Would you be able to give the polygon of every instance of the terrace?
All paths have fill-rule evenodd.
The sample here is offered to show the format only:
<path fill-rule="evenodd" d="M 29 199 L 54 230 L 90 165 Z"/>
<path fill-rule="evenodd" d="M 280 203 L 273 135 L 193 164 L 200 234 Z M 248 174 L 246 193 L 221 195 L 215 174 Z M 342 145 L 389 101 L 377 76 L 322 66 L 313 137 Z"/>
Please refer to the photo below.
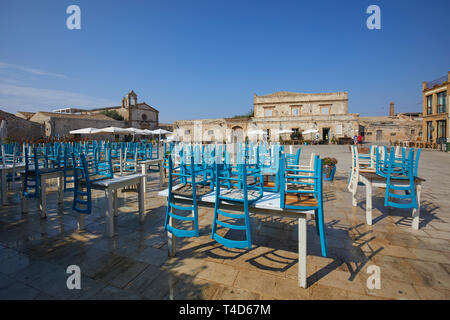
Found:
<path fill-rule="evenodd" d="M 281 299 L 450 299 L 450 215 L 448 153 L 423 150 L 420 165 L 420 175 L 426 178 L 422 191 L 419 230 L 413 230 L 410 210 L 384 207 L 384 189 L 375 190 L 372 211 L 373 225 L 366 225 L 366 206 L 361 200 L 366 192 L 360 187 L 356 195 L 359 204 L 352 208 L 352 194 L 346 190 L 351 163 L 351 154 L 346 146 L 302 146 L 301 163 L 307 163 L 312 152 L 323 157 L 333 157 L 338 160 L 337 171 L 334 181 L 324 183 L 324 205 L 325 229 L 328 245 L 328 257 L 321 257 L 319 238 L 316 234 L 314 218 L 307 220 L 307 288 L 298 287 L 298 227 L 296 218 L 272 218 L 257 214 L 250 217 L 253 247 L 249 249 L 230 249 L 211 239 L 213 209 L 199 207 L 199 237 L 178 238 L 176 257 L 168 257 L 168 235 L 164 228 L 167 199 L 159 196 L 159 173 L 152 173 L 148 180 L 144 203 L 146 217 L 140 224 L 137 194 L 126 189 L 118 192 L 118 216 L 114 217 L 116 236 L 109 238 L 105 232 L 105 209 L 107 205 L 103 191 L 93 191 L 93 211 L 85 219 L 85 230 L 77 231 L 78 215 L 72 209 L 72 193 L 64 193 L 63 203 L 59 203 L 56 184 L 49 185 L 47 200 L 47 219 L 41 219 L 36 199 L 29 200 L 28 213 L 21 213 L 18 191 L 8 191 L 8 205 L 0 207 L 0 299 Z M 80 290 L 68 290 L 66 268 L 70 265 L 78 265 L 82 273 Z M 369 274 L 367 269 L 373 264 L 381 268 L 381 289 L 369 289 L 366 284 Z"/>

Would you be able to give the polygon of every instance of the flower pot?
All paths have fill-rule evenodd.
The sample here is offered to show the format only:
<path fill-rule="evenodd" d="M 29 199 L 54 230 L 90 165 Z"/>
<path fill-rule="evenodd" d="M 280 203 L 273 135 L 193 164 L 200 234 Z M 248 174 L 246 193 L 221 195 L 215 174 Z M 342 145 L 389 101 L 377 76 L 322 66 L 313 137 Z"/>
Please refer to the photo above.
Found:
<path fill-rule="evenodd" d="M 323 179 L 326 181 L 333 181 L 336 170 L 336 165 L 324 165 L 323 168 Z"/>

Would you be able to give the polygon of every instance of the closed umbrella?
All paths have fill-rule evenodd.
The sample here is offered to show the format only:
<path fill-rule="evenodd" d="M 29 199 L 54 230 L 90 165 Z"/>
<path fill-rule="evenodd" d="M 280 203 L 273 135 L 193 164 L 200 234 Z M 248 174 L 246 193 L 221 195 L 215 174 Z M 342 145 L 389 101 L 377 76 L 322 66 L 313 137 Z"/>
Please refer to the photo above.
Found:
<path fill-rule="evenodd" d="M 1 124 L 0 125 L 0 140 L 2 144 L 5 139 L 6 139 L 7 135 L 7 131 L 6 120 L 2 120 Z"/>

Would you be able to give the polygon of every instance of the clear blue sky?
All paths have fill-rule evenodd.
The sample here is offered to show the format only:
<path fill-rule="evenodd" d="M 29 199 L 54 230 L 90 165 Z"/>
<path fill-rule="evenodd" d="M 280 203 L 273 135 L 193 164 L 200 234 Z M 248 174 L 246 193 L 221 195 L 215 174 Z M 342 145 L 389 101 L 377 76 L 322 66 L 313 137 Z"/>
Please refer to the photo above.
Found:
<path fill-rule="evenodd" d="M 349 111 L 363 115 L 384 115 L 388 113 L 389 102 L 395 101 L 397 112 L 421 111 L 421 81 L 432 80 L 446 74 L 450 67 L 449 19 L 450 1 L 351 0 L 311 1 L 269 1 L 255 0 L 229 1 L 209 0 L 159 1 L 65 0 L 43 1 L 1 0 L 0 5 L 0 109 L 14 113 L 19 110 L 34 111 L 73 106 L 88 107 L 119 105 L 122 97 L 132 88 L 140 99 L 159 109 L 161 122 L 185 119 L 227 117 L 245 113 L 252 107 L 254 93 L 261 95 L 283 90 L 310 93 L 344 91 L 349 92 Z M 81 30 L 67 30 L 66 25 L 66 7 L 75 3 L 81 7 Z M 371 3 L 381 7 L 381 30 L 369 30 L 366 26 L 366 9 Z"/>

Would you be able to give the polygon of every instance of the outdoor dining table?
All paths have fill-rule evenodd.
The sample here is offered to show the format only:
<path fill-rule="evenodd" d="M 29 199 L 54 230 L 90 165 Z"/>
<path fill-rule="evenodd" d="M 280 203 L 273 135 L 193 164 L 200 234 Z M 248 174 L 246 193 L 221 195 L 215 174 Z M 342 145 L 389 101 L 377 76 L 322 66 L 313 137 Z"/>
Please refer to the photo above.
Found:
<path fill-rule="evenodd" d="M 366 222 L 368 225 L 372 225 L 372 207 L 373 187 L 386 188 L 387 182 L 386 178 L 376 174 L 375 172 L 359 172 L 359 180 L 366 188 L 365 198 L 366 206 Z M 412 209 L 412 229 L 417 230 L 419 229 L 420 203 L 421 197 L 422 183 L 426 181 L 425 179 L 419 177 L 415 177 L 415 182 L 417 202 L 417 209 L 415 208 Z M 409 185 L 409 180 L 396 179 L 392 179 L 391 184 L 396 186 Z M 357 206 L 356 194 L 356 190 L 352 194 L 352 205 Z"/>
<path fill-rule="evenodd" d="M 2 205 L 6 205 L 7 203 L 7 193 L 8 189 L 7 182 L 7 177 L 8 173 L 19 172 L 17 171 L 22 170 L 26 167 L 24 163 L 18 163 L 20 164 L 10 165 L 0 165 L 1 177 L 1 188 L 2 192 L 1 193 L 2 201 Z"/>
<path fill-rule="evenodd" d="M 249 213 L 271 216 L 285 217 L 298 219 L 298 276 L 299 286 L 305 288 L 307 287 L 306 275 L 307 265 L 306 257 L 307 245 L 307 236 L 306 221 L 308 216 L 313 216 L 315 212 L 311 210 L 304 211 L 287 209 L 280 208 L 280 194 L 272 192 L 264 192 L 263 197 L 249 206 Z M 215 200 L 215 193 L 214 191 L 201 196 L 197 200 L 197 205 L 206 207 L 214 208 Z M 176 238 L 172 233 L 168 232 L 168 248 L 170 257 L 176 255 Z M 239 210 L 242 208 L 242 204 L 222 201 L 221 206 L 225 209 L 232 210 Z M 174 194 L 174 198 L 181 203 L 192 204 L 192 200 L 182 196 Z M 159 192 L 158 195 L 167 198 L 168 194 L 168 188 Z M 181 184 L 174 187 L 175 190 L 182 186 Z M 169 224 L 172 225 L 172 220 L 170 219 Z"/>
<path fill-rule="evenodd" d="M 63 202 L 64 190 L 64 174 L 63 170 L 59 169 L 55 170 L 50 170 L 40 169 L 39 174 L 39 179 L 40 183 L 39 190 L 39 203 L 41 214 L 41 218 L 47 218 L 47 180 L 54 179 L 58 179 L 58 202 L 59 204 Z M 26 213 L 28 210 L 27 198 L 23 196 L 21 191 L 21 203 L 22 213 Z M 25 182 L 25 171 L 21 169 L 20 173 L 22 184 L 22 189 Z M 33 169 L 30 170 L 33 171 Z"/>
<path fill-rule="evenodd" d="M 138 201 L 138 206 L 140 221 L 143 222 L 145 217 L 144 196 L 145 198 L 144 189 L 146 175 L 141 174 L 130 174 L 132 175 L 119 176 L 109 179 L 100 180 L 91 182 L 91 190 L 101 190 L 105 191 L 106 199 L 106 236 L 111 237 L 115 236 L 114 225 L 114 216 L 118 216 L 118 204 L 117 193 L 119 189 L 126 188 L 132 186 L 137 185 Z M 85 214 L 80 214 L 79 217 L 78 228 L 82 231 L 85 227 Z"/>
<path fill-rule="evenodd" d="M 157 159 L 150 159 L 146 160 L 138 161 L 138 165 L 142 166 L 141 167 L 141 173 L 147 176 L 147 171 L 148 167 L 156 165 L 160 166 L 159 167 L 159 188 L 162 188 L 163 183 L 164 179 L 164 173 L 163 175 L 164 170 L 163 165 L 163 160 L 164 159 L 161 158 Z M 144 192 L 147 192 L 147 187 L 145 182 L 144 185 Z"/>

